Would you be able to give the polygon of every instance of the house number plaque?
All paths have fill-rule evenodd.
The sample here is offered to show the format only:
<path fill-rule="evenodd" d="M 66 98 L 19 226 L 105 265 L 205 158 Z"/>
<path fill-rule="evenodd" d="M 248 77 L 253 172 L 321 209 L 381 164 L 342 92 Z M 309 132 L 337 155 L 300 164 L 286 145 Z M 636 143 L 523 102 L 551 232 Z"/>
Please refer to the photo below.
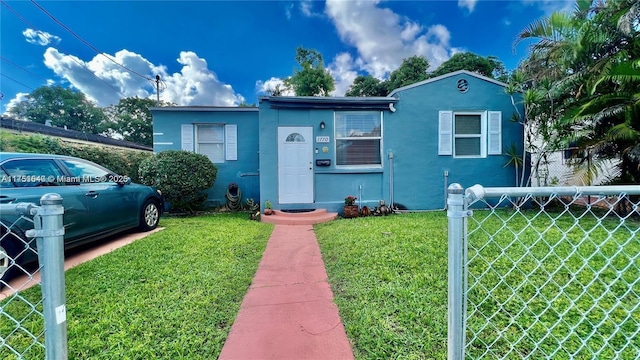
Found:
<path fill-rule="evenodd" d="M 316 143 L 329 143 L 330 141 L 330 137 L 328 136 L 316 136 Z"/>

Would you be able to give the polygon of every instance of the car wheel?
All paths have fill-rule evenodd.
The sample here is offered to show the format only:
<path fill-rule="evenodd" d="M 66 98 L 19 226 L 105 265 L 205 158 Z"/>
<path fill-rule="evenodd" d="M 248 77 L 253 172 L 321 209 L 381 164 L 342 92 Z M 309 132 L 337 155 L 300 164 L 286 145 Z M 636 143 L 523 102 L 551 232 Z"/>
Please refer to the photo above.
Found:
<path fill-rule="evenodd" d="M 6 236 L 0 244 L 0 288 L 4 287 L 11 279 L 17 275 L 18 266 L 15 265 L 21 263 L 21 257 L 19 254 L 18 240 L 10 236 Z"/>
<path fill-rule="evenodd" d="M 149 199 L 144 204 L 141 211 L 139 228 L 143 231 L 148 231 L 156 228 L 158 224 L 160 217 L 160 210 L 156 201 Z"/>

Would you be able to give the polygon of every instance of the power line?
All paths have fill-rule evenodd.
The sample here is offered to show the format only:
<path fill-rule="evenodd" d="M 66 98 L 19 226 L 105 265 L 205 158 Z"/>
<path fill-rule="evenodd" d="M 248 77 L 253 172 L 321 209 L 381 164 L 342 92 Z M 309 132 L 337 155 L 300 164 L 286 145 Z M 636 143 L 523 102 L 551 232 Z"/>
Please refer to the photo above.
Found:
<path fill-rule="evenodd" d="M 38 78 L 43 80 L 48 81 L 47 79 L 33 72 L 26 68 L 21 66 L 2 56 L 0 56 L 0 60 L 2 60 L 24 71 Z"/>
<path fill-rule="evenodd" d="M 0 73 L 0 75 L 6 78 L 31 90 L 33 91 L 36 89 L 34 89 L 28 85 L 25 84 L 4 74 L 5 73 Z"/>
<path fill-rule="evenodd" d="M 88 72 L 97 79 L 114 91 L 120 96 L 124 98 L 126 97 L 122 92 L 114 87 L 103 79 L 99 77 L 92 71 L 85 66 L 87 65 L 76 60 L 74 56 L 69 56 L 67 57 L 77 64 L 84 70 Z M 4 0 L 0 0 L 1 3 L 17 17 L 35 31 L 40 31 L 49 41 L 49 34 L 41 31 L 32 24 L 7 4 Z M 50 46 L 57 50 L 58 50 L 55 46 Z"/>
<path fill-rule="evenodd" d="M 31 0 L 32 3 L 48 16 L 56 23 L 75 37 L 87 46 L 93 50 L 97 53 L 103 56 L 115 64 L 132 73 L 153 83 L 154 80 L 131 69 L 119 63 L 109 56 L 92 45 L 87 41 L 82 38 L 65 25 L 51 14 L 34 0 Z"/>

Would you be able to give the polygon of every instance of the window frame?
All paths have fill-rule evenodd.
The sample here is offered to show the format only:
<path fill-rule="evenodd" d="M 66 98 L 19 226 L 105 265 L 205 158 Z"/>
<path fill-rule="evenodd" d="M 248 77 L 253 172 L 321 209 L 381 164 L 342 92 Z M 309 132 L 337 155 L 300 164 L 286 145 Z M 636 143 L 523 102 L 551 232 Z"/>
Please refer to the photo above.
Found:
<path fill-rule="evenodd" d="M 486 158 L 487 156 L 487 116 L 487 111 L 453 111 L 452 122 L 452 156 L 455 158 Z M 456 115 L 467 115 L 480 116 L 480 134 L 456 134 Z M 479 155 L 456 155 L 456 139 L 474 139 L 479 137 L 480 143 Z"/>
<path fill-rule="evenodd" d="M 225 124 L 215 123 L 198 123 L 194 124 L 195 130 L 194 138 L 195 146 L 195 153 L 204 155 L 208 157 L 214 164 L 218 164 L 226 162 L 226 131 Z M 219 127 L 222 131 L 221 141 L 213 141 L 201 142 L 199 130 L 202 127 Z M 220 157 L 221 158 L 213 159 L 206 154 L 200 153 L 200 148 L 201 144 L 221 144 L 222 148 L 222 153 Z"/>
<path fill-rule="evenodd" d="M 368 168 L 378 169 L 382 168 L 384 159 L 383 154 L 383 144 L 384 130 L 383 121 L 384 123 L 383 111 L 371 110 L 364 110 L 360 111 L 356 110 L 334 110 L 334 139 L 335 137 L 334 145 L 335 163 L 336 168 L 348 169 L 349 168 L 355 168 L 359 169 Z M 368 140 L 376 140 L 379 142 L 380 160 L 380 164 L 338 164 L 338 141 L 343 141 L 345 140 L 349 141 Z M 374 114 L 380 117 L 380 135 L 375 137 L 338 137 L 338 117 L 342 114 Z"/>

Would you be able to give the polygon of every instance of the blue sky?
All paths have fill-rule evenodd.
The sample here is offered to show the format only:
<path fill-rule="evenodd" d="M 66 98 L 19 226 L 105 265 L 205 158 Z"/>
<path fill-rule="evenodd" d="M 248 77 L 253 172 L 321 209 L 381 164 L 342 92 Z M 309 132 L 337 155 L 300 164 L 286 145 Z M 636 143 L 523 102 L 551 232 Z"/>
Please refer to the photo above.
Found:
<path fill-rule="evenodd" d="M 407 57 L 422 54 L 429 60 L 432 70 L 456 52 L 469 51 L 485 56 L 496 55 L 511 71 L 527 53 L 527 44 L 521 44 L 514 50 L 512 45 L 517 34 L 530 23 L 554 11 L 572 9 L 574 1 L 556 0 L 528 0 L 496 1 L 472 0 L 412 1 L 193 1 L 2 1 L 0 12 L 0 90 L 3 95 L 0 112 L 4 113 L 7 108 L 39 86 L 53 84 L 80 90 L 100 106 L 107 106 L 126 96 L 155 97 L 155 90 L 149 80 L 160 74 L 164 87 L 160 98 L 181 105 L 236 105 L 242 102 L 255 103 L 266 88 L 275 86 L 279 80 L 292 74 L 296 46 L 318 49 L 336 82 L 335 96 L 342 96 L 357 74 L 369 74 L 383 79 Z"/>

